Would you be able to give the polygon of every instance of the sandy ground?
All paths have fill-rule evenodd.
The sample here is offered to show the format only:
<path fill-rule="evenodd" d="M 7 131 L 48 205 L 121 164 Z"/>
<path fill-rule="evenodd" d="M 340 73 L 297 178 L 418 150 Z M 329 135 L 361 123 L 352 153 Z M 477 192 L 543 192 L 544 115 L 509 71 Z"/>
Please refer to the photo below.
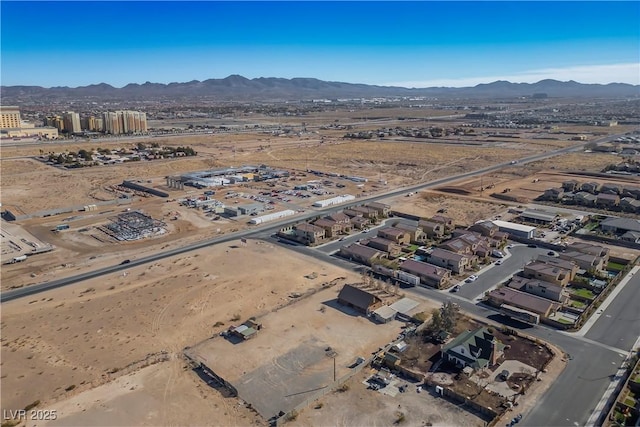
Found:
<path fill-rule="evenodd" d="M 456 225 L 463 226 L 469 226 L 481 219 L 491 218 L 497 214 L 503 212 L 508 206 L 499 202 L 491 201 L 483 202 L 452 196 L 430 191 L 421 191 L 410 197 L 402 196 L 385 200 L 385 202 L 391 205 L 393 210 L 423 217 L 428 218 L 438 214 L 437 210 L 446 209 L 446 213 L 440 214 L 453 218 Z"/>
<path fill-rule="evenodd" d="M 41 409 L 55 411 L 58 419 L 48 422 L 29 422 L 26 426 L 72 426 L 77 427 L 90 426 L 151 426 L 168 425 L 197 426 L 210 425 L 212 420 L 216 420 L 216 424 L 230 426 L 266 425 L 260 417 L 233 398 L 224 397 L 219 391 L 210 387 L 192 371 L 184 368 L 184 364 L 180 359 L 147 367 L 133 374 L 123 376 L 109 383 L 56 403 Z"/>
<path fill-rule="evenodd" d="M 45 402 L 69 396 L 65 389 L 76 386 L 72 393 L 109 381 L 110 375 L 157 352 L 166 351 L 172 356 L 180 353 L 184 347 L 201 341 L 229 325 L 232 317 L 239 316 L 243 318 L 264 314 L 273 308 L 289 301 L 291 292 L 301 293 L 339 277 L 350 277 L 349 272 L 258 241 L 250 241 L 246 248 L 235 242 L 209 248 L 149 265 L 133 268 L 124 273 L 102 277 L 35 296 L 6 303 L 2 305 L 2 391 L 2 409 L 19 409 L 36 400 Z M 318 275 L 314 280 L 303 277 L 314 272 Z"/>
<path fill-rule="evenodd" d="M 362 382 L 375 372 L 366 367 L 362 372 L 347 382 L 349 389 L 345 392 L 337 392 L 326 395 L 315 404 L 301 412 L 296 420 L 290 423 L 295 426 L 337 426 L 341 427 L 356 426 L 393 426 L 401 413 L 405 416 L 401 426 L 420 426 L 431 425 L 439 427 L 453 426 L 478 427 L 486 425 L 482 419 L 467 411 L 463 408 L 448 401 L 434 396 L 426 390 L 417 393 L 415 385 L 409 387 L 406 393 L 399 393 L 394 397 L 367 389 Z"/>

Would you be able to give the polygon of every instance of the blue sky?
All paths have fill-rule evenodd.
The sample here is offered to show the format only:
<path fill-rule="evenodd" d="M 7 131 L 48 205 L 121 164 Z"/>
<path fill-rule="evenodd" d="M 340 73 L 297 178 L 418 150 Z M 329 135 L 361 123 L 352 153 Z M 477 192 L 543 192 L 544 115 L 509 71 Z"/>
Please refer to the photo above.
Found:
<path fill-rule="evenodd" d="M 172 2 L 168 1 L 118 2 L 43 2 L 2 0 L 1 11 L 1 85 L 79 86 L 104 82 L 119 87 L 129 83 L 159 82 L 164 83 L 223 78 L 234 73 L 249 77 L 312 77 L 324 80 L 412 87 L 447 86 L 467 86 L 501 79 L 517 82 L 533 82 L 546 78 L 594 83 L 622 82 L 640 85 L 640 2 L 483 2 L 306 2 Z"/>

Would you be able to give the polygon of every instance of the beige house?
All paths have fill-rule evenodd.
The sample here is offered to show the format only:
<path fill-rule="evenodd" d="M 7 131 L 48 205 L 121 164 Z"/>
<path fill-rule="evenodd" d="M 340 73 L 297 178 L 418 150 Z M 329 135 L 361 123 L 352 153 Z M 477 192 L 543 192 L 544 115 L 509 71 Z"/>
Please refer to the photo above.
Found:
<path fill-rule="evenodd" d="M 365 245 L 375 249 L 380 250 L 386 252 L 389 256 L 394 258 L 398 256 L 402 253 L 402 249 L 400 245 L 399 245 L 393 241 L 378 237 L 369 240 Z"/>
<path fill-rule="evenodd" d="M 378 237 L 379 237 L 394 241 L 396 243 L 401 245 L 410 243 L 410 237 L 409 233 L 403 230 L 397 228 L 387 227 L 388 228 L 383 228 L 378 231 Z"/>
<path fill-rule="evenodd" d="M 439 239 L 443 237 L 445 233 L 445 229 L 444 224 L 436 222 L 425 220 L 420 220 L 418 223 L 418 227 L 420 227 L 425 235 L 429 238 L 435 239 Z"/>
<path fill-rule="evenodd" d="M 427 261 L 434 265 L 446 268 L 457 274 L 461 273 L 470 266 L 470 259 L 465 255 L 463 255 L 440 248 L 435 248 L 428 256 Z"/>
<path fill-rule="evenodd" d="M 325 229 L 310 224 L 304 223 L 303 224 L 299 224 L 294 227 L 294 235 L 297 240 L 308 245 L 316 244 L 322 241 L 325 237 Z"/>
<path fill-rule="evenodd" d="M 335 237 L 341 234 L 342 228 L 341 224 L 339 224 L 332 220 L 324 218 L 315 221 L 313 224 L 324 229 L 327 237 L 332 238 L 330 237 Z"/>
<path fill-rule="evenodd" d="M 528 263 L 524 268 L 524 277 L 537 279 L 555 284 L 563 287 L 567 285 L 571 279 L 571 272 L 568 270 L 560 267 L 537 261 Z"/>

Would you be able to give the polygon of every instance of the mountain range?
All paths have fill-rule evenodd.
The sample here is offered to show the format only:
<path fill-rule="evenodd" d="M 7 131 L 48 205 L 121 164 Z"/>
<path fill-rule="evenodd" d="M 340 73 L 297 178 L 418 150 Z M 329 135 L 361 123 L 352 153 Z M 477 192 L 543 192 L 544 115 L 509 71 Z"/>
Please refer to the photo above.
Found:
<path fill-rule="evenodd" d="M 130 83 L 120 89 L 104 83 L 78 87 L 4 86 L 0 87 L 4 100 L 19 100 L 23 102 L 32 99 L 46 100 L 94 98 L 102 100 L 116 99 L 141 100 L 168 99 L 204 99 L 227 101 L 250 101 L 355 98 L 406 96 L 410 97 L 421 96 L 443 98 L 510 98 L 545 94 L 549 97 L 580 97 L 601 98 L 638 97 L 640 93 L 640 86 L 621 83 L 599 84 L 584 84 L 573 81 L 542 80 L 536 83 L 513 83 L 506 81 L 497 81 L 472 87 L 454 88 L 447 87 L 409 88 L 324 81 L 312 78 L 259 78 L 249 79 L 239 75 L 232 75 L 222 79 L 194 80 L 189 82 L 164 84 L 147 82 L 143 84 Z"/>

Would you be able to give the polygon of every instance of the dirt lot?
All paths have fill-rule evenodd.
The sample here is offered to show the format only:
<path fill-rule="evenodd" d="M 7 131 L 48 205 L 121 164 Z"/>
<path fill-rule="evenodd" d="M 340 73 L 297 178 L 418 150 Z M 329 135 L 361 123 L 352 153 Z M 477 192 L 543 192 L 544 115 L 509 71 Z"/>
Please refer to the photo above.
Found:
<path fill-rule="evenodd" d="M 396 321 L 385 324 L 378 324 L 355 311 L 337 303 L 337 297 L 342 286 L 334 286 L 288 307 L 258 319 L 264 325 L 255 338 L 235 344 L 222 337 L 215 337 L 189 349 L 188 356 L 203 363 L 216 374 L 232 384 L 238 391 L 240 398 L 248 402 L 267 419 L 281 411 L 287 412 L 315 392 L 333 382 L 333 353 L 335 352 L 335 378 L 340 378 L 351 371 L 350 367 L 358 357 L 366 357 L 395 338 L 400 331 L 401 323 Z M 331 355 L 327 354 L 326 348 L 331 348 Z"/>
<path fill-rule="evenodd" d="M 478 220 L 492 217 L 502 212 L 507 209 L 507 205 L 496 201 L 479 201 L 456 197 L 452 197 L 438 192 L 426 191 L 421 191 L 410 197 L 403 196 L 385 200 L 395 210 L 413 215 L 417 215 L 426 218 L 436 215 L 440 209 L 447 209 L 443 215 L 453 218 L 456 225 L 463 226 L 469 226 L 474 224 Z"/>
<path fill-rule="evenodd" d="M 19 409 L 36 400 L 46 402 L 70 395 L 64 390 L 71 387 L 73 393 L 102 383 L 127 366 L 164 350 L 172 357 L 180 353 L 185 346 L 199 342 L 229 326 L 231 317 L 259 316 L 282 304 L 289 303 L 291 293 L 302 293 L 340 277 L 356 280 L 351 273 L 260 241 L 250 241 L 245 248 L 238 242 L 231 242 L 145 266 L 131 268 L 125 273 L 107 276 L 52 291 L 38 296 L 5 303 L 2 307 L 2 400 L 2 409 Z M 167 400 L 174 394 L 170 382 L 166 389 Z M 318 278 L 308 279 L 303 276 L 316 272 Z M 279 271 L 278 279 L 274 280 L 273 271 Z"/>
<path fill-rule="evenodd" d="M 416 393 L 416 386 L 410 386 L 406 393 L 399 393 L 394 397 L 368 389 L 361 383 L 374 372 L 366 368 L 347 382 L 348 388 L 347 392 L 337 392 L 326 395 L 315 404 L 304 410 L 291 425 L 298 426 L 321 426 L 328 425 L 345 427 L 350 426 L 386 426 L 395 425 L 396 421 L 403 415 L 402 422 L 396 425 L 409 426 L 484 426 L 485 422 L 480 418 L 469 412 L 462 407 L 441 398 L 436 397 L 427 390 Z"/>

